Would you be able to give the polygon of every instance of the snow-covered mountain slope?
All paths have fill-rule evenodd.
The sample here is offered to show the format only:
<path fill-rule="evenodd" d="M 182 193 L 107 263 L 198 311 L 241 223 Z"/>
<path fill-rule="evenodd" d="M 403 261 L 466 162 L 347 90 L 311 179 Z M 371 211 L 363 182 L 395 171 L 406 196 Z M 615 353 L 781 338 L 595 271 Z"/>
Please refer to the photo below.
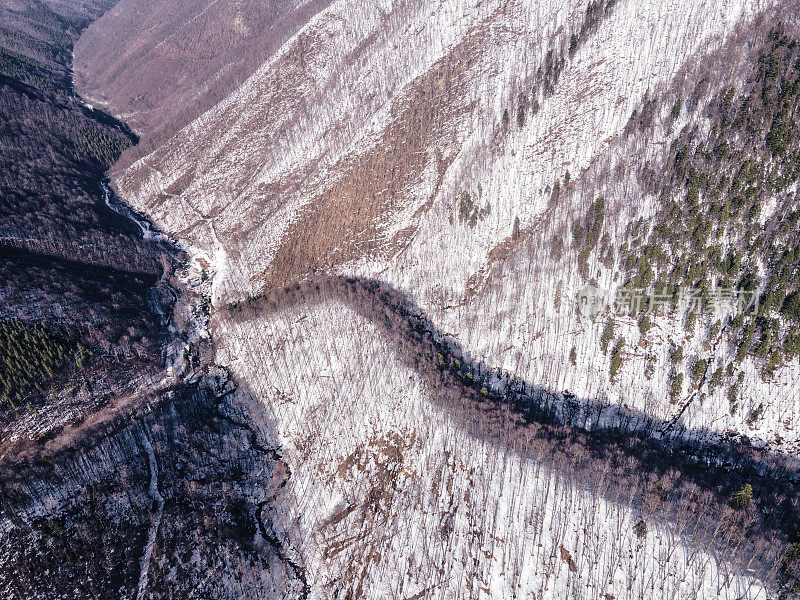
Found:
<path fill-rule="evenodd" d="M 790 135 L 797 113 L 798 2 L 651 1 L 568 2 L 390 0 L 331 3 L 316 13 L 223 100 L 114 177 L 119 194 L 185 245 L 210 281 L 215 359 L 251 392 L 237 399 L 269 423 L 292 474 L 270 516 L 275 535 L 303 570 L 311 598 L 771 597 L 791 581 L 795 528 L 784 519 L 792 512 L 795 471 L 714 454 L 722 446 L 738 458 L 753 450 L 747 444 L 796 451 L 800 389 L 795 313 L 799 314 L 796 261 L 798 146 Z M 398 326 L 376 296 L 366 311 L 343 290 L 294 287 L 296 282 L 334 274 L 387 283 L 421 311 L 434 334 L 459 348 L 459 354 L 419 350 L 414 331 Z M 761 292 L 767 309 L 740 318 L 731 307 L 718 314 L 681 305 L 682 294 L 706 281 L 725 292 Z M 580 310 L 581 292 L 610 294 L 642 287 L 679 305 L 649 315 L 601 306 L 597 314 Z M 530 405 L 562 415 L 558 431 L 502 404 L 509 380 L 538 390 Z M 607 441 L 602 459 L 588 452 L 583 436 Z M 676 231 L 674 217 L 693 225 L 691 235 L 659 242 Z M 690 461 L 700 444 L 716 444 L 702 462 Z M 624 433 L 624 438 L 598 438 L 605 428 Z M 768 302 L 774 276 L 783 291 Z M 721 227 L 706 227 L 709 210 Z M 155 66 L 168 63 L 151 51 Z"/>
<path fill-rule="evenodd" d="M 608 360 L 597 341 L 610 313 L 589 326 L 572 309 L 577 292 L 593 281 L 612 292 L 622 283 L 620 260 L 590 273 L 578 272 L 578 251 L 555 261 L 549 245 L 564 236 L 593 199 L 605 195 L 611 208 L 604 230 L 618 249 L 631 219 L 654 216 L 659 200 L 643 188 L 640 170 L 664 164 L 671 141 L 696 115 L 681 116 L 670 128 L 647 127 L 630 137 L 623 132 L 648 105 L 665 114 L 679 84 L 692 91 L 702 77 L 698 64 L 728 57 L 738 68 L 715 85 L 735 84 L 747 63 L 758 59 L 746 50 L 776 22 L 792 14 L 792 3 L 751 2 L 559 4 L 438 2 L 335 3 L 318 13 L 242 86 L 163 145 L 118 176 L 116 183 L 127 199 L 204 256 L 214 272 L 214 303 L 221 305 L 316 272 L 345 272 L 387 281 L 412 295 L 440 328 L 463 341 L 479 357 L 548 388 L 633 406 L 663 420 L 681 418 L 690 428 L 742 434 L 792 450 L 797 438 L 797 360 L 791 360 L 765 383 L 753 361 L 744 361 L 739 387 L 744 405 L 732 416 L 725 385 L 702 405 L 689 390 L 670 397 L 672 348 L 683 344 L 689 362 L 705 355 L 703 335 L 684 340 L 679 319 L 663 318 L 637 350 L 629 342 L 640 339 L 634 319 L 620 319 L 619 330 L 629 343 L 619 378 L 609 383 Z M 643 379 L 644 359 L 655 364 L 656 378 Z M 558 193 L 552 188 L 569 174 L 570 183 Z M 727 365 L 728 347 L 717 362 Z"/>
<path fill-rule="evenodd" d="M 698 486 L 682 484 L 680 470 L 651 475 L 641 465 L 624 477 L 607 462 L 594 462 L 579 441 L 562 445 L 563 455 L 550 449 L 543 431 L 503 410 L 497 413 L 475 405 L 447 385 L 435 368 L 412 367 L 412 363 L 438 360 L 418 354 L 411 334 L 378 307 L 381 302 L 355 293 L 357 286 L 322 283 L 322 292 L 307 287 L 244 309 L 246 315 L 221 313 L 215 321 L 215 337 L 219 342 L 217 359 L 254 384 L 252 413 L 265 412 L 292 472 L 281 509 L 270 517 L 284 544 L 298 549 L 313 598 L 355 597 L 372 598 L 564 598 L 770 597 L 774 590 L 765 584 L 781 555 L 772 544 L 749 541 L 744 548 L 729 507 L 719 514 Z M 713 512 L 719 520 L 709 528 L 705 519 Z M 742 559 L 752 568 L 743 577 Z"/>
<path fill-rule="evenodd" d="M 582 273 L 580 252 L 583 248 L 574 229 L 599 197 L 605 197 L 605 232 L 611 249 L 634 243 L 631 228 L 639 223 L 658 225 L 656 216 L 662 201 L 649 182 L 661 175 L 659 166 L 672 160 L 674 144 L 680 131 L 695 127 L 711 129 L 713 122 L 705 113 L 714 110 L 715 94 L 694 101 L 696 105 L 672 124 L 670 108 L 695 95 L 697 82 L 712 82 L 724 94 L 730 85 L 743 86 L 762 48 L 739 54 L 753 37 L 766 36 L 779 17 L 769 12 L 755 22 L 738 28 L 721 50 L 689 60 L 673 82 L 649 89 L 650 98 L 659 98 L 652 127 L 636 129 L 636 115 L 626 125 L 626 132 L 608 143 L 607 148 L 555 198 L 551 192 L 540 194 L 541 213 L 527 223 L 523 215 L 519 240 L 506 239 L 489 251 L 489 258 L 468 279 L 465 292 L 458 289 L 460 279 L 449 279 L 458 293 L 442 299 L 441 311 L 431 306 L 432 318 L 445 330 L 454 334 L 481 359 L 556 391 L 567 389 L 583 398 L 597 398 L 625 405 L 693 430 L 724 434 L 741 434 L 789 451 L 796 451 L 800 391 L 797 358 L 786 360 L 776 372 L 766 375 L 759 361 L 746 358 L 736 367 L 739 383 L 729 370 L 724 385 L 708 385 L 712 372 L 735 363 L 739 339 L 725 328 L 738 312 L 728 305 L 707 312 L 691 327 L 685 323 L 686 311 L 650 317 L 650 329 L 643 333 L 639 314 L 602 311 L 591 319 L 578 308 L 581 293 L 589 283 L 612 295 L 626 279 L 624 258 L 593 251 Z M 609 356 L 600 350 L 602 336 L 611 320 L 617 325 L 612 342 L 622 336 L 628 342 L 619 374 L 609 381 Z M 706 384 L 684 386 L 676 396 L 668 393 L 675 372 L 702 359 L 710 363 Z M 798 200 L 791 186 L 786 193 L 765 194 L 781 206 L 761 222 L 786 218 Z M 418 238 L 423 248 L 435 238 L 433 226 Z M 419 260 L 437 258 L 448 253 L 420 250 Z M 676 347 L 681 347 L 686 360 L 677 364 L 671 358 Z M 740 392 L 739 409 L 732 409 L 731 388 Z M 451 265 L 439 272 L 442 279 L 458 267 Z M 714 321 L 724 324 L 721 332 L 713 333 Z M 400 284 L 414 290 L 417 285 L 413 280 Z M 682 189 L 673 194 L 683 203 Z M 404 275 L 412 269 L 400 268 Z"/>

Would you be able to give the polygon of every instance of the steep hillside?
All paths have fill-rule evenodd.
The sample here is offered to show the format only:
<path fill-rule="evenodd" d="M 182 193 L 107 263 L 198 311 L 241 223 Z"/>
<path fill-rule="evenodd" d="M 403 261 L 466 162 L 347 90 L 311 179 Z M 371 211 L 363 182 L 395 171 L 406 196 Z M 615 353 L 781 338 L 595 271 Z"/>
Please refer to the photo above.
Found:
<path fill-rule="evenodd" d="M 229 372 L 240 389 L 211 396 L 224 401 L 212 411 L 194 397 L 183 410 L 122 419 L 151 441 L 127 446 L 109 468 L 139 460 L 138 492 L 129 502 L 140 570 L 130 568 L 130 557 L 115 558 L 119 596 L 137 584 L 137 597 L 179 594 L 183 579 L 170 575 L 193 560 L 187 581 L 211 563 L 208 582 L 220 597 L 279 594 L 290 598 L 793 598 L 798 593 L 797 448 L 800 387 L 798 362 L 798 98 L 800 97 L 800 4 L 795 0 L 728 2 L 602 0 L 566 2 L 435 0 L 276 4 L 126 0 L 96 23 L 77 50 L 80 90 L 134 121 L 146 142 L 111 178 L 117 193 L 185 247 L 188 260 L 170 281 L 183 286 L 174 314 L 176 341 L 168 351 L 179 375 L 154 378 L 155 396 L 170 399 L 179 379 L 189 390 L 219 388 L 218 373 Z M 194 506 L 184 494 L 202 484 L 198 498 L 214 506 L 230 490 L 237 503 L 203 515 L 206 530 L 176 507 Z M 51 442 L 68 449 L 93 437 L 117 439 L 79 425 Z M 200 416 L 198 437 L 160 436 L 196 413 Z M 33 492 L 17 501 L 17 513 L 48 514 Z M 146 407 L 151 395 L 131 395 L 105 413 L 111 423 L 118 408 Z M 187 470 L 211 469 L 207 476 L 181 471 L 182 453 L 211 455 Z M 168 484 L 146 483 L 142 460 L 168 474 Z M 12 534 L 38 539 L 32 516 Z M 160 525 L 165 513 L 174 515 L 179 543 Z M 198 539 L 198 531 L 221 536 L 220 552 Z M 27 490 L 49 485 L 46 475 L 33 473 Z M 253 464 L 254 448 L 268 448 L 263 463 Z M 34 450 L 60 465 L 67 455 Z M 84 489 L 96 478 L 73 478 Z M 76 528 L 85 515 L 69 513 Z"/>
<path fill-rule="evenodd" d="M 676 229 L 675 219 L 698 220 L 697 209 L 669 210 L 668 199 L 682 206 L 681 193 L 700 206 L 706 223 L 715 217 L 720 200 L 705 192 L 712 185 L 729 199 L 748 194 L 740 220 L 752 212 L 752 194 L 766 207 L 749 237 L 780 230 L 782 216 L 792 210 L 795 179 L 793 133 L 780 157 L 764 146 L 773 119 L 727 117 L 716 110 L 731 89 L 740 91 L 727 101 L 743 111 L 776 111 L 776 128 L 792 122 L 796 97 L 764 84 L 760 58 L 785 36 L 775 76 L 791 88 L 797 26 L 793 2 L 628 5 L 623 2 L 531 7 L 515 3 L 446 4 L 408 2 L 384 12 L 367 3 L 333 5 L 319 13 L 233 94 L 114 180 L 126 198 L 203 255 L 215 274 L 213 302 L 219 306 L 316 273 L 351 273 L 386 281 L 409 293 L 441 328 L 482 359 L 550 389 L 632 406 L 655 417 L 726 434 L 730 432 L 791 450 L 797 440 L 796 332 L 792 329 L 793 284 L 781 296 L 765 297 L 779 255 L 769 255 L 764 235 L 756 246 L 731 235 L 732 220 L 692 241 L 696 264 L 662 250 L 678 253 L 699 225 L 668 242 L 649 233 Z M 705 313 L 683 310 L 649 318 L 650 329 L 622 311 L 600 313 L 589 323 L 575 311 L 579 291 L 596 286 L 612 300 L 620 290 L 675 296 L 677 288 L 703 290 Z M 695 153 L 699 136 L 708 147 L 726 148 L 726 181 L 696 180 L 699 167 L 685 161 L 687 143 Z M 711 318 L 708 294 L 740 295 L 757 290 L 761 307 L 752 320 L 725 311 Z M 774 175 L 744 184 L 733 176 L 750 159 L 755 170 L 773 169 Z M 732 350 L 745 335 L 754 342 L 755 357 Z M 619 323 L 611 344 L 599 342 L 611 319 Z M 713 386 L 698 392 L 704 363 Z M 775 253 L 793 251 L 792 241 L 784 235 Z M 650 252 L 648 266 L 637 260 L 638 247 Z M 789 257 L 780 268 L 788 278 L 795 264 Z M 771 89 L 775 99 L 746 103 Z M 611 377 L 610 351 L 617 346 L 617 364 Z M 679 346 L 685 357 L 674 366 L 671 357 Z M 759 148 L 759 158 L 746 156 L 749 148 Z M 713 273 L 702 286 L 699 271 Z"/>
<path fill-rule="evenodd" d="M 251 0 L 232 2 L 205 0 L 178 3 L 154 1 L 121 0 L 82 36 L 75 48 L 76 85 L 82 96 L 118 115 L 136 130 L 144 134 L 141 144 L 128 150 L 122 157 L 120 165 L 126 165 L 149 152 L 221 100 L 244 81 L 279 49 L 283 43 L 317 11 L 326 6 L 330 0 Z"/>
<path fill-rule="evenodd" d="M 261 445 L 261 435 L 252 419 L 236 411 L 227 399 L 236 391 L 224 372 L 216 372 L 189 385 L 179 384 L 140 399 L 138 403 L 106 420 L 76 427 L 68 440 L 58 437 L 37 452 L 2 462 L 0 529 L 0 588 L 5 598 L 158 598 L 189 597 L 193 594 L 217 598 L 300 598 L 304 583 L 269 530 L 269 521 L 261 514 L 272 506 L 286 476 L 286 469 L 275 450 Z"/>
<path fill-rule="evenodd" d="M 796 449 L 797 397 L 796 320 L 790 313 L 797 267 L 792 219 L 796 206 L 795 132 L 786 135 L 787 151 L 774 156 L 768 145 L 783 96 L 788 112 L 796 110 L 796 96 L 790 95 L 797 75 L 792 37 L 774 27 L 782 19 L 771 13 L 737 32 L 719 52 L 693 60 L 672 85 L 657 90 L 629 121 L 622 136 L 581 176 L 552 195 L 551 205 L 526 237 L 524 223 L 518 239 L 493 251 L 498 261 L 472 279 L 475 300 L 445 314 L 446 329 L 460 331 L 450 312 L 475 320 L 461 334 L 480 356 L 502 356 L 499 366 L 535 381 L 550 382 L 551 388 L 631 406 L 681 427 L 743 436 L 790 450 Z M 589 285 L 597 288 L 604 301 L 595 315 L 576 310 L 580 293 Z M 764 85 L 764 61 L 777 54 L 786 59 L 779 83 Z M 731 89 L 736 89 L 736 115 L 724 105 Z M 617 354 L 621 360 L 613 371 L 613 352 L 623 338 L 627 343 Z M 633 307 L 631 293 L 647 301 Z"/>
<path fill-rule="evenodd" d="M 647 417 L 597 403 L 584 413 L 575 397 L 552 397 L 535 386 L 470 361 L 461 349 L 441 337 L 401 293 L 374 282 L 339 278 L 317 278 L 218 313 L 214 331 L 219 360 L 252 384 L 258 402 L 250 410 L 264 410 L 274 424 L 293 475 L 287 485 L 291 519 L 278 514 L 273 519 L 291 545 L 300 549 L 309 582 L 320 595 L 377 598 L 389 594 L 438 598 L 519 597 L 665 597 L 767 597 L 793 576 L 783 542 L 791 544 L 793 492 L 796 481 L 795 467 L 776 464 L 768 453 L 757 458 L 745 447 L 677 447 L 670 441 L 656 442 L 640 433 L 648 426 Z M 747 511 L 731 508 L 731 498 L 749 484 L 754 501 Z"/>
<path fill-rule="evenodd" d="M 121 213 L 105 183 L 106 171 L 122 150 L 137 140 L 122 123 L 85 105 L 73 90 L 71 74 L 71 47 L 81 31 L 111 5 L 103 2 L 4 2 L 0 32 L 0 278 L 0 366 L 0 446 L 4 455 L 10 446 L 41 435 L 89 412 L 160 368 L 162 360 L 162 305 L 171 298 L 161 278 L 170 250 L 143 235 L 137 225 Z"/>
<path fill-rule="evenodd" d="M 2 8 L 3 27 L 0 33 L 0 108 L 2 114 L 0 173 L 0 247 L 15 248 L 52 257 L 151 275 L 160 275 L 160 265 L 150 249 L 135 234 L 137 229 L 106 206 L 100 184 L 108 167 L 136 138 L 119 122 L 86 106 L 73 92 L 71 76 L 71 46 L 81 30 L 109 6 L 111 2 L 93 2 L 83 6 L 62 2 L 5 3 Z"/>

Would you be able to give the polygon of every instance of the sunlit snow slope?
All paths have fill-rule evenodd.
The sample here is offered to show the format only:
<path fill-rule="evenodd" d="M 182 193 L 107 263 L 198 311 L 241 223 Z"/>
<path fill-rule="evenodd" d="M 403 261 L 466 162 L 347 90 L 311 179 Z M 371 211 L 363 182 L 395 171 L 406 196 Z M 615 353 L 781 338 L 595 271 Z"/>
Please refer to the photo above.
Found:
<path fill-rule="evenodd" d="M 687 130 L 708 136 L 714 127 L 709 113 L 729 87 L 747 89 L 762 42 L 779 21 L 796 37 L 798 2 L 708 0 L 569 2 L 389 0 L 333 2 L 312 15 L 240 85 L 230 85 L 224 99 L 113 177 L 120 194 L 187 247 L 211 280 L 216 358 L 249 390 L 249 408 L 264 414 L 292 471 L 282 507 L 271 517 L 279 537 L 297 552 L 314 598 L 600 598 L 769 597 L 781 560 L 757 544 L 738 547 L 733 528 L 700 524 L 706 498 L 689 485 L 674 516 L 664 503 L 675 472 L 654 474 L 629 497 L 601 473 L 565 467 L 581 449 L 566 446 L 546 461 L 535 430 L 512 414 L 484 418 L 474 404 L 455 402 L 409 360 L 390 328 L 331 293 L 312 302 L 294 301 L 258 311 L 246 300 L 318 275 L 348 275 L 387 283 L 415 302 L 437 332 L 461 346 L 464 360 L 496 371 L 495 388 L 514 377 L 545 392 L 559 411 L 575 397 L 586 430 L 598 424 L 647 427 L 695 441 L 743 440 L 795 452 L 800 412 L 800 365 L 791 355 L 767 376 L 761 358 L 748 355 L 734 362 L 738 344 L 726 328 L 735 315 L 726 312 L 716 333 L 711 316 L 686 324 L 685 314 L 653 315 L 645 328 L 640 318 L 604 309 L 592 317 L 577 311 L 578 293 L 588 285 L 613 293 L 628 280 L 620 250 L 634 245 L 633 225 L 647 229 L 670 194 L 656 185 L 675 162 L 675 141 Z M 589 253 L 578 241 L 577 230 L 603 196 L 604 215 Z M 797 186 L 768 199 L 774 206 L 794 208 Z M 725 378 L 714 387 L 709 380 L 717 369 Z"/>
<path fill-rule="evenodd" d="M 585 3 L 457 2 L 336 3 L 315 15 L 239 88 L 152 153 L 119 175 L 116 183 L 130 202 L 150 214 L 166 229 L 206 256 L 216 271 L 214 300 L 217 306 L 314 273 L 353 273 L 390 282 L 413 296 L 441 328 L 461 340 L 479 357 L 557 392 L 565 388 L 584 397 L 606 397 L 667 420 L 682 417 L 689 428 L 744 434 L 792 449 L 798 411 L 797 362 L 791 361 L 766 383 L 747 360 L 742 366 L 744 407 L 731 416 L 723 388 L 701 406 L 687 390 L 678 401 L 669 398 L 668 364 L 670 349 L 685 342 L 675 319 L 666 319 L 638 351 L 631 350 L 631 340 L 639 337 L 633 320 L 620 319 L 619 328 L 629 343 L 621 374 L 610 384 L 607 358 L 596 343 L 608 317 L 582 323 L 573 306 L 577 294 L 590 280 L 611 291 L 622 283 L 620 259 L 605 267 L 593 258 L 592 273 L 579 273 L 568 235 L 573 219 L 583 214 L 593 199 L 604 194 L 610 207 L 604 230 L 618 248 L 631 220 L 654 214 L 656 201 L 641 185 L 641 169 L 670 159 L 665 153 L 684 121 L 629 137 L 622 131 L 650 101 L 663 119 L 680 87 L 693 87 L 702 76 L 697 65 L 716 52 L 754 62 L 746 52 L 748 41 L 791 10 L 791 2 L 773 11 L 769 2 L 659 2 L 609 2 L 590 16 Z M 685 340 L 687 360 L 700 358 L 707 338 L 700 333 Z M 548 248 L 557 236 L 567 236 L 567 257 L 555 260 Z M 654 354 L 659 376 L 644 380 L 642 358 Z M 551 188 L 569 172 L 572 183 L 556 195 Z M 728 78 L 711 84 L 721 87 L 738 81 L 735 68 Z M 761 404 L 762 420 L 748 424 L 748 416 Z M 463 213 L 463 193 L 469 193 L 468 219 Z M 573 346 L 577 354 L 577 369 L 567 360 Z M 526 113 L 521 127 L 517 109 Z"/>

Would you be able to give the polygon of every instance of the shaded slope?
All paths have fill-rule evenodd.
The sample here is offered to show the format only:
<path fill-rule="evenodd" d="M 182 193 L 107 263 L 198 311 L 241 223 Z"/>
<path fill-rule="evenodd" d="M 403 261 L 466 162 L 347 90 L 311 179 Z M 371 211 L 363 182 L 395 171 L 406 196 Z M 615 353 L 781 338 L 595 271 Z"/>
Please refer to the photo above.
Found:
<path fill-rule="evenodd" d="M 216 598 L 301 598 L 302 583 L 283 555 L 281 543 L 267 533 L 267 511 L 271 510 L 289 473 L 276 450 L 266 445 L 264 434 L 234 405 L 235 389 L 221 370 L 199 380 L 149 395 L 143 394 L 132 410 L 118 412 L 113 420 L 94 425 L 85 437 L 66 433 L 67 440 L 55 440 L 57 451 L 42 445 L 31 455 L 0 460 L 0 589 L 7 598 L 72 598 L 76 592 L 85 598 L 160 598 L 189 597 L 194 594 Z"/>
<path fill-rule="evenodd" d="M 300 28 L 315 14 L 329 4 L 330 0 L 282 0 L 231 2 L 201 0 L 180 3 L 159 1 L 122 0 L 104 17 L 94 23 L 76 44 L 76 86 L 82 95 L 122 116 L 133 127 L 144 134 L 141 145 L 126 152 L 117 168 L 128 164 L 151 151 L 204 112 L 223 99 L 266 61 Z"/>
<path fill-rule="evenodd" d="M 85 7 L 72 7 L 64 3 L 31 3 L 5 6 L 1 9 L 5 27 L 0 32 L 0 109 L 2 113 L 0 166 L 0 245 L 73 260 L 110 266 L 125 270 L 160 274 L 160 267 L 152 249 L 138 239 L 130 224 L 105 207 L 100 185 L 106 170 L 123 149 L 137 140 L 124 125 L 104 113 L 91 110 L 73 93 L 71 79 L 71 52 L 73 42 L 90 21 L 110 6 L 110 2 L 94 2 Z"/>
<path fill-rule="evenodd" d="M 121 122 L 84 104 L 72 89 L 72 45 L 82 30 L 113 3 L 91 0 L 86 2 L 34 1 L 4 3 L 0 8 L 0 274 L 0 320 L 20 322 L 26 327 L 43 327 L 64 348 L 89 348 L 80 358 L 46 356 L 47 348 L 26 355 L 17 368 L 26 372 L 28 385 L 0 401 L 4 453 L 9 442 L 34 437 L 68 420 L 96 409 L 111 396 L 153 373 L 162 362 L 162 303 L 169 303 L 169 295 L 160 279 L 173 249 L 143 238 L 138 227 L 111 208 L 102 186 L 108 167 L 137 138 Z M 2 362 L 19 361 L 8 348 Z"/>

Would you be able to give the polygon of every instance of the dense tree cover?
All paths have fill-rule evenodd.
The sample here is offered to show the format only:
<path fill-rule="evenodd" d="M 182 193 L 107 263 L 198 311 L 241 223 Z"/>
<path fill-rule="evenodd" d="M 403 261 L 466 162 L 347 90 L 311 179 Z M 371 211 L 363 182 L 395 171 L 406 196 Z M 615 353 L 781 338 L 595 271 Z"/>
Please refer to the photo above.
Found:
<path fill-rule="evenodd" d="M 470 228 L 474 228 L 478 221 L 483 219 L 490 214 L 490 206 L 488 203 L 483 207 L 480 206 L 478 196 L 472 195 L 467 191 L 462 191 L 458 198 L 458 217 L 460 222 L 467 223 Z"/>
<path fill-rule="evenodd" d="M 604 328 L 601 337 L 600 342 L 603 353 L 607 351 L 610 341 L 614 338 L 615 332 L 614 320 L 610 319 Z"/>
<path fill-rule="evenodd" d="M 77 144 L 73 154 L 74 158 L 79 161 L 94 160 L 101 163 L 108 164 L 112 163 L 123 150 L 130 146 L 130 140 L 96 126 L 83 128 L 80 132 L 81 136 Z"/>
<path fill-rule="evenodd" d="M 600 235 L 603 229 L 605 218 L 605 199 L 601 197 L 592 202 L 586 215 L 582 218 L 577 218 L 573 223 L 572 231 L 573 235 L 573 242 L 576 247 L 582 247 L 579 253 L 578 264 L 579 270 L 584 277 L 588 277 L 588 259 L 592 251 L 594 251 L 601 239 Z M 607 247 L 602 250 L 607 251 Z"/>
<path fill-rule="evenodd" d="M 57 338 L 42 324 L 28 325 L 12 320 L 0 321 L 0 399 L 13 407 L 15 403 L 24 398 L 30 390 L 41 390 L 45 383 L 68 365 L 73 364 L 78 368 L 82 368 L 91 355 L 81 344 L 73 346 Z"/>
<path fill-rule="evenodd" d="M 739 361 L 750 355 L 760 358 L 765 375 L 798 353 L 792 334 L 792 323 L 800 322 L 800 293 L 797 274 L 800 267 L 800 207 L 790 191 L 800 175 L 800 43 L 786 36 L 778 25 L 765 40 L 753 72 L 742 88 L 728 87 L 712 99 L 704 115 L 711 123 L 708 135 L 688 126 L 674 141 L 666 171 L 653 182 L 651 192 L 663 199 L 661 209 L 650 224 L 641 218 L 630 225 L 620 255 L 628 289 L 649 288 L 657 295 L 672 297 L 674 307 L 682 290 L 693 288 L 700 291 L 699 305 L 702 312 L 711 315 L 714 288 L 736 290 L 745 295 L 753 291 L 757 296 L 758 309 L 719 325 L 715 335 L 722 329 L 737 341 Z M 686 101 L 679 98 L 668 118 L 668 125 L 678 118 Z M 699 315 L 690 313 L 685 326 L 691 332 Z M 695 96 L 702 96 L 708 81 L 700 80 Z M 777 206 L 767 209 L 766 201 L 777 197 Z M 765 280 L 755 274 L 766 271 Z"/>
<path fill-rule="evenodd" d="M 742 510 L 747 508 L 751 504 L 753 495 L 752 485 L 746 484 L 736 492 L 733 496 L 732 502 L 735 508 Z"/>
<path fill-rule="evenodd" d="M 614 347 L 612 351 L 610 365 L 610 378 L 612 382 L 619 372 L 622 365 L 623 357 L 623 352 L 625 345 L 625 338 L 620 338 Z"/>

